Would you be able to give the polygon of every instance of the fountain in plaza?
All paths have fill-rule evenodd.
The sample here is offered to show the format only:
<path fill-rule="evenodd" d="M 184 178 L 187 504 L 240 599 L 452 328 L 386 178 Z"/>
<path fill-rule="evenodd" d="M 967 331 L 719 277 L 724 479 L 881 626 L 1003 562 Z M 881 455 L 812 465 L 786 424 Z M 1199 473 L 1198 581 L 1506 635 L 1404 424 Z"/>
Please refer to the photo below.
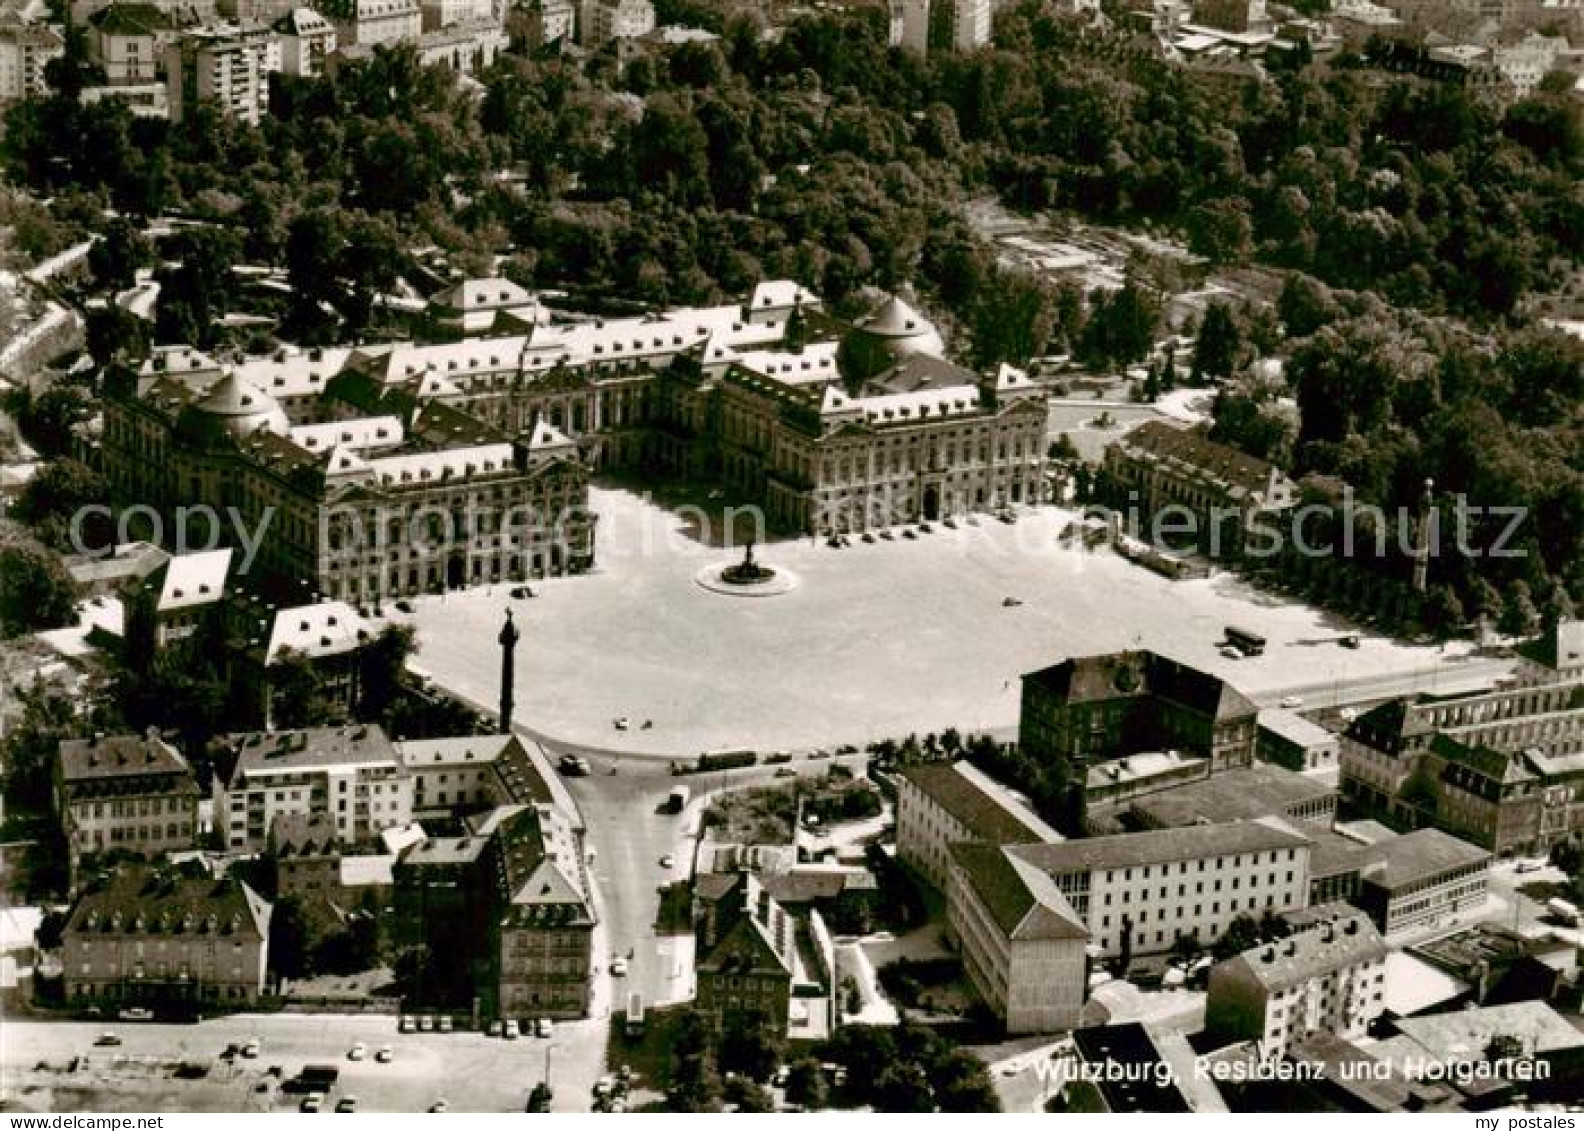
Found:
<path fill-rule="evenodd" d="M 775 570 L 757 563 L 753 556 L 754 541 L 750 540 L 747 544 L 743 561 L 735 565 L 722 568 L 720 575 L 722 580 L 731 585 L 755 585 L 764 584 L 772 580 L 776 574 Z"/>
<path fill-rule="evenodd" d="M 797 585 L 797 578 L 788 570 L 771 568 L 756 560 L 754 554 L 754 541 L 748 541 L 742 560 L 732 564 L 708 566 L 695 575 L 695 581 L 704 588 L 717 593 L 738 596 L 766 597 L 779 595 L 790 591 Z"/>

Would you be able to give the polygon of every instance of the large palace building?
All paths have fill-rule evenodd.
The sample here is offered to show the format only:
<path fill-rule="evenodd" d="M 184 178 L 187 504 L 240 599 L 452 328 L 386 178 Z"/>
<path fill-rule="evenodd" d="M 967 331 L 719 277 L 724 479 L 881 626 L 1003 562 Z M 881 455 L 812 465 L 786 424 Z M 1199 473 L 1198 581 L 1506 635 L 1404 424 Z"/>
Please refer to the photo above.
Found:
<path fill-rule="evenodd" d="M 468 312 L 462 340 L 278 352 L 223 366 L 185 347 L 158 351 L 135 381 L 111 392 L 99 445 L 104 469 L 123 497 L 168 511 L 185 504 L 235 508 L 250 530 L 270 507 L 271 523 L 254 568 L 353 602 L 498 580 L 578 571 L 594 561 L 594 522 L 585 509 L 589 468 L 625 468 L 716 480 L 763 506 L 770 524 L 790 532 L 836 534 L 1043 499 L 1047 412 L 1044 390 L 1010 365 L 981 375 L 945 360 L 940 334 L 923 316 L 895 297 L 853 326 L 826 316 L 819 299 L 793 282 L 761 283 L 745 303 L 607 319 L 578 316 L 557 322 L 537 303 L 512 302 Z M 481 280 L 477 294 L 516 293 L 502 280 Z"/>

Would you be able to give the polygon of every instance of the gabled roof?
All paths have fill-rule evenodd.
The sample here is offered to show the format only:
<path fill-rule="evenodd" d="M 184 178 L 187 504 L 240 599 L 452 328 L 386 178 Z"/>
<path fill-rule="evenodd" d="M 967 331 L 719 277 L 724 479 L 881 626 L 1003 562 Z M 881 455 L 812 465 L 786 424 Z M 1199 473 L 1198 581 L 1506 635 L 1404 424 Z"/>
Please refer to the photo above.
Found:
<path fill-rule="evenodd" d="M 1068 704 L 1150 696 L 1157 696 L 1222 721 L 1257 716 L 1257 708 L 1251 700 L 1218 677 L 1152 651 L 1127 651 L 1070 659 L 1023 676 L 1025 686 L 1035 684 Z"/>
<path fill-rule="evenodd" d="M 1259 983 L 1269 992 L 1305 984 L 1313 979 L 1344 968 L 1366 963 L 1384 962 L 1388 951 L 1375 926 L 1363 912 L 1349 909 L 1332 922 L 1318 924 L 1283 938 L 1248 949 L 1221 964 L 1224 970 Z"/>
<path fill-rule="evenodd" d="M 1424 827 L 1374 846 L 1381 864 L 1365 874 L 1365 882 L 1393 891 L 1456 869 L 1479 865 L 1490 860 L 1490 852 L 1437 829 Z"/>
<path fill-rule="evenodd" d="M 396 763 L 395 750 L 381 727 L 376 724 L 356 724 L 344 726 L 328 726 L 286 731 L 239 733 L 226 736 L 223 741 L 236 752 L 232 781 L 241 773 L 304 769 L 333 766 Z"/>
<path fill-rule="evenodd" d="M 164 31 L 171 30 L 174 26 L 163 11 L 152 3 L 113 3 L 90 16 L 88 22 L 103 35 L 120 36 L 152 36 Z"/>
<path fill-rule="evenodd" d="M 1077 940 L 1089 938 L 1089 932 L 1048 874 L 997 845 L 968 842 L 950 845 L 952 858 L 976 896 L 985 906 L 1001 931 L 1011 940 Z"/>
<path fill-rule="evenodd" d="M 277 663 L 287 650 L 312 659 L 348 653 L 355 650 L 370 638 L 368 623 L 346 601 L 326 600 L 309 605 L 277 610 L 271 623 L 265 653 L 265 665 Z"/>
<path fill-rule="evenodd" d="M 232 549 L 224 548 L 209 551 L 173 556 L 150 575 L 147 583 L 152 588 L 157 587 L 156 610 L 161 613 L 219 603 L 224 596 L 232 554 Z"/>
<path fill-rule="evenodd" d="M 1159 459 L 1167 459 L 1193 467 L 1208 476 L 1225 482 L 1233 488 L 1246 494 L 1263 493 L 1268 487 L 1272 473 L 1279 470 L 1272 464 L 1210 439 L 1199 429 L 1186 429 L 1159 421 L 1149 421 L 1132 430 L 1116 442 L 1126 448 Z"/>
<path fill-rule="evenodd" d="M 1123 868 L 1242 854 L 1259 851 L 1307 848 L 1310 840 L 1277 820 L 1256 820 L 1129 833 L 1046 844 L 1010 846 L 1006 851 L 1051 874 Z"/>
<path fill-rule="evenodd" d="M 68 785 L 114 778 L 156 774 L 175 774 L 191 778 L 190 766 L 178 750 L 155 733 L 145 733 L 63 740 L 59 746 L 62 780 Z"/>
<path fill-rule="evenodd" d="M 128 937 L 199 936 L 261 940 L 267 936 L 271 905 L 245 884 L 232 878 L 195 877 L 131 866 L 116 873 L 102 884 L 90 884 L 69 915 L 66 934 Z"/>
<path fill-rule="evenodd" d="M 1062 840 L 1061 835 L 1016 800 L 1007 790 L 968 762 L 936 762 L 907 767 L 899 775 L 950 815 L 967 829 L 972 840 L 1001 844 Z"/>
<path fill-rule="evenodd" d="M 766 931 L 753 915 L 744 914 L 738 916 L 720 940 L 696 966 L 699 974 L 719 974 L 791 977 L 794 971 L 787 959 L 777 950 Z"/>

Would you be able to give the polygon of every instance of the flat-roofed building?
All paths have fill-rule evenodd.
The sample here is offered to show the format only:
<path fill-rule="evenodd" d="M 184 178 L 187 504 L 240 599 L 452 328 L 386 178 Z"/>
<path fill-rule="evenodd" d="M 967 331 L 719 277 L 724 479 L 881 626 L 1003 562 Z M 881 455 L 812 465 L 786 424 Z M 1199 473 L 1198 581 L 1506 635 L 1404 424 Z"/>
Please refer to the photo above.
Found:
<path fill-rule="evenodd" d="M 1491 855 L 1488 851 L 1436 829 L 1421 829 L 1374 845 L 1377 862 L 1363 871 L 1357 904 L 1369 912 L 1384 935 L 1389 937 L 1403 932 L 1453 924 L 1483 907 L 1487 898 Z"/>
<path fill-rule="evenodd" d="M 1387 949 L 1371 919 L 1360 909 L 1334 904 L 1308 913 L 1309 925 L 1285 937 L 1257 945 L 1215 965 L 1210 972 L 1205 1020 L 1206 1031 L 1224 1039 L 1256 1041 L 1264 1058 L 1285 1056 L 1294 1042 L 1318 1031 L 1353 1039 L 1367 1037 L 1369 1024 L 1384 1011 Z"/>
<path fill-rule="evenodd" d="M 978 768 L 967 762 L 940 762 L 907 767 L 897 775 L 896 838 L 898 856 L 943 892 L 947 891 L 952 868 L 951 845 L 966 842 L 984 842 L 1001 845 L 1062 840 L 1061 834 L 1038 818 L 1029 807 Z"/>
<path fill-rule="evenodd" d="M 1276 708 L 1259 711 L 1256 753 L 1260 760 L 1292 770 L 1302 772 L 1334 770 L 1338 763 L 1340 740 L 1339 735 L 1291 710 Z"/>
<path fill-rule="evenodd" d="M 1303 775 L 1265 763 L 1254 763 L 1149 794 L 1127 803 L 1121 822 L 1140 829 L 1167 828 L 1269 817 L 1284 818 L 1301 826 L 1313 825 L 1329 829 L 1336 815 L 1337 795 L 1335 788 Z"/>
<path fill-rule="evenodd" d="M 200 104 L 213 107 L 219 114 L 257 127 L 268 113 L 269 75 L 282 70 L 280 42 L 268 28 L 260 26 L 216 25 L 187 31 L 165 48 L 164 61 L 169 112 L 172 122 L 180 122 Z"/>
<path fill-rule="evenodd" d="M 410 823 L 413 812 L 413 783 L 383 729 L 374 723 L 267 733 L 259 732 L 231 735 L 224 739 L 231 768 L 215 777 L 216 824 L 228 850 L 261 851 L 266 845 L 270 829 L 278 816 L 324 814 L 333 822 L 337 838 L 349 845 L 375 839 L 384 829 Z"/>

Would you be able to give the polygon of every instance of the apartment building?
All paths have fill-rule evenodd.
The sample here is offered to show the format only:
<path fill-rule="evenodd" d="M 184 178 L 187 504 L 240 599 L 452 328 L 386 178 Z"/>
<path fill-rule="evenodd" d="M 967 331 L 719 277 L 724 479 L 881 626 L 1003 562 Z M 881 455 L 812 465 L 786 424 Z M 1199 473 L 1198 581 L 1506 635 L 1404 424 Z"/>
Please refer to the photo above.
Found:
<path fill-rule="evenodd" d="M 417 40 L 423 31 L 423 16 L 420 0 L 323 0 L 316 8 L 331 21 L 335 27 L 338 43 L 342 46 L 371 46 Z"/>
<path fill-rule="evenodd" d="M 1223 1039 L 1257 1042 L 1262 1059 L 1284 1057 L 1296 1041 L 1318 1032 L 1355 1040 L 1368 1036 L 1368 1027 L 1384 1010 L 1387 947 L 1367 914 L 1355 908 L 1339 904 L 1310 911 L 1311 926 L 1245 951 L 1214 966 L 1209 975 L 1205 1030 Z"/>
<path fill-rule="evenodd" d="M 1310 840 L 1279 820 L 1192 826 L 1072 840 L 1056 844 L 1010 846 L 1005 851 L 1049 876 L 1089 933 L 1094 952 L 1103 958 L 1166 952 L 1183 935 L 1207 944 L 1219 938 L 1237 916 L 1279 913 L 1308 905 Z"/>
<path fill-rule="evenodd" d="M 144 734 L 127 734 L 61 741 L 53 771 L 54 800 L 73 870 L 84 857 L 117 850 L 152 857 L 193 847 L 197 834 L 200 791 L 186 758 L 154 730 Z"/>
<path fill-rule="evenodd" d="M 986 1004 L 1001 1019 L 1009 1035 L 1070 1030 L 1078 1026 L 1087 991 L 1089 931 L 1060 890 L 1052 876 L 1002 844 L 958 843 L 951 845 L 952 874 L 948 892 L 948 929 L 959 949 L 965 970 Z"/>
<path fill-rule="evenodd" d="M 44 69 L 50 61 L 64 55 L 64 41 L 58 33 L 43 24 L 16 23 L 0 26 L 0 101 L 9 101 L 32 97 L 41 97 L 49 93 Z"/>
<path fill-rule="evenodd" d="M 336 30 L 333 24 L 315 9 L 308 7 L 296 7 L 285 13 L 271 26 L 280 41 L 283 71 L 290 76 L 313 77 L 323 74 L 328 60 L 336 52 L 338 44 Z"/>
<path fill-rule="evenodd" d="M 94 13 L 88 20 L 87 43 L 91 57 L 104 69 L 107 83 L 113 87 L 153 83 L 159 76 L 165 48 L 180 35 L 176 23 L 166 12 L 154 4 L 116 2 Z"/>
<path fill-rule="evenodd" d="M 656 25 L 654 7 L 648 0 L 585 0 L 582 9 L 582 25 L 580 31 L 580 41 L 587 47 L 596 48 L 612 40 L 637 39 L 652 32 Z"/>
<path fill-rule="evenodd" d="M 281 43 L 268 28 L 261 26 L 217 25 L 188 31 L 165 48 L 164 63 L 170 120 L 179 123 L 190 110 L 200 104 L 210 105 L 223 116 L 257 127 L 269 111 L 269 75 L 282 69 Z"/>
<path fill-rule="evenodd" d="M 921 764 L 904 769 L 897 775 L 896 816 L 897 856 L 942 892 L 947 892 L 952 868 L 951 845 L 966 842 L 982 842 L 997 845 L 1061 841 L 1061 834 L 1038 818 L 1020 799 L 969 762 Z"/>
<path fill-rule="evenodd" d="M 419 818 L 510 805 L 545 805 L 562 803 L 541 750 L 516 735 L 469 735 L 397 742 L 394 747 L 405 771 L 413 780 L 413 813 Z"/>
<path fill-rule="evenodd" d="M 78 898 L 63 930 L 62 969 L 66 1000 L 80 1009 L 90 1005 L 147 1007 L 184 1017 L 219 1009 L 242 1009 L 256 1002 L 264 991 L 271 906 L 244 883 L 231 878 L 190 877 L 171 871 L 137 867 L 94 879 Z"/>
<path fill-rule="evenodd" d="M 379 725 L 363 724 L 273 732 L 256 732 L 227 736 L 224 740 L 230 767 L 215 774 L 215 822 L 228 850 L 261 852 L 267 844 L 270 829 L 279 816 L 326 814 L 334 824 L 336 837 L 343 843 L 354 844 L 373 839 L 384 829 L 410 823 L 413 816 L 413 780 L 403 767 L 395 748 Z"/>
<path fill-rule="evenodd" d="M 139 582 L 123 591 L 125 639 L 129 655 L 140 658 L 221 625 L 232 557 L 229 547 L 215 550 L 171 556 Z"/>

